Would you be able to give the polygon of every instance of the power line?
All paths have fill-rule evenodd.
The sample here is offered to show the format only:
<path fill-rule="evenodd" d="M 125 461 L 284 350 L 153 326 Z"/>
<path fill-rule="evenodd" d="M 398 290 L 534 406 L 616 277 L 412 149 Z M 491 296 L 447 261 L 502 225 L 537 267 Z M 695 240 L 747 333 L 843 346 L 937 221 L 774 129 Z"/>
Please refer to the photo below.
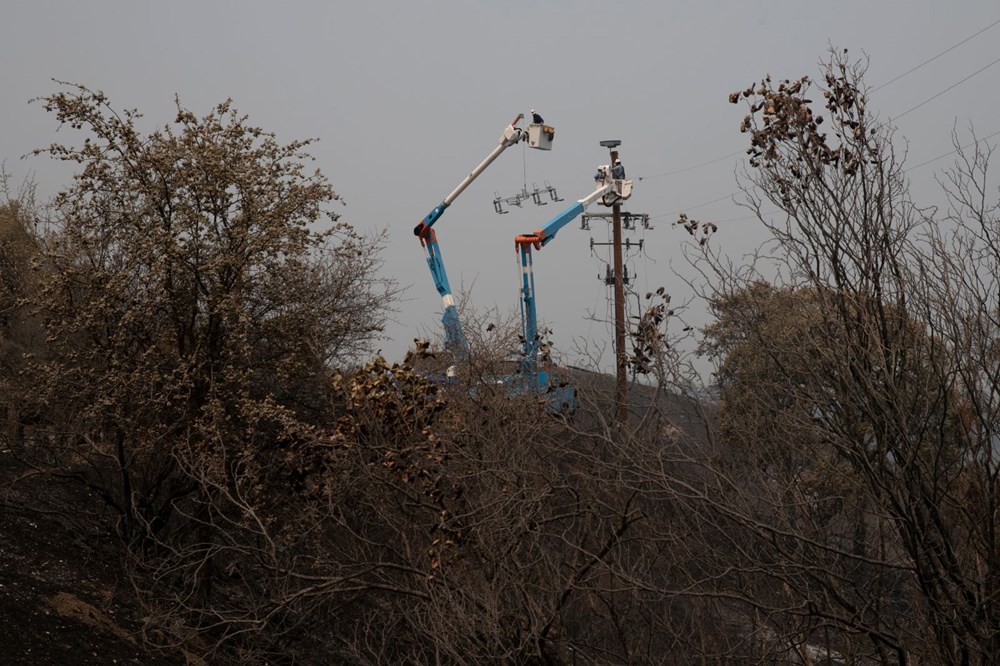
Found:
<path fill-rule="evenodd" d="M 872 92 L 882 89 L 918 70 L 953 50 L 1000 23 L 1000 18 L 980 30 L 925 61 L 888 81 L 872 89 Z"/>
<path fill-rule="evenodd" d="M 649 219 L 658 219 L 675 215 L 692 210 L 696 210 L 696 209 L 732 198 L 736 193 L 732 191 L 731 193 L 713 200 L 702 203 L 695 206 L 685 208 L 669 213 L 653 216 Z"/>
<path fill-rule="evenodd" d="M 977 75 L 996 64 L 1000 62 L 1000 57 L 990 63 L 952 85 L 913 107 L 894 117 L 890 118 L 890 122 L 897 120 L 902 117 L 930 102 Z"/>
<path fill-rule="evenodd" d="M 980 142 L 985 141 L 996 136 L 1000 135 L 1000 130 L 982 138 L 950 151 L 906 169 L 906 172 L 912 171 L 927 165 L 931 163 L 953 154 L 963 149 L 968 148 Z"/>
<path fill-rule="evenodd" d="M 655 175 L 647 176 L 642 176 L 638 178 L 639 181 L 674 175 L 709 165 L 743 154 L 744 150 L 740 150 L 721 157 L 698 164 Z"/>
<path fill-rule="evenodd" d="M 889 119 L 889 123 L 897 120 L 943 95 L 956 87 L 1000 62 L 1000 58 L 998 58 L 976 71 L 905 111 Z M 731 193 L 723 197 L 672 213 L 656 216 L 653 219 L 664 217 L 695 209 L 718 202 L 731 197 L 736 193 Z M 909 168 L 907 171 L 913 170 L 957 152 L 958 148 L 932 159 Z M 990 139 L 1000 133 L 999 131 L 980 140 Z M 962 147 L 966 148 L 976 143 L 974 142 Z"/>
<path fill-rule="evenodd" d="M 1000 135 L 1000 130 L 995 132 L 930 159 L 915 165 L 904 170 L 904 173 L 908 173 L 956 153 L 960 150 L 968 148 L 992 138 Z M 712 221 L 719 223 L 723 223 L 732 222 L 755 218 L 755 215 L 746 215 L 744 216 Z M 714 201 L 698 205 L 702 206 L 717 202 L 723 199 L 735 196 L 735 192 L 726 197 L 723 197 Z M 682 211 L 657 216 L 653 216 L 649 219 L 656 219 L 677 214 Z M 771 215 L 780 211 L 778 208 L 770 211 L 766 211 L 764 214 Z"/>
<path fill-rule="evenodd" d="M 913 73 L 971 40 L 990 29 L 1000 24 L 1000 19 L 997 20 L 928 59 L 871 90 L 873 92 L 880 90 Z M 662 173 L 649 176 L 639 176 L 639 181 L 675 175 L 713 164 L 741 155 L 745 152 L 741 150 L 708 161 Z M 945 93 L 1000 61 L 1000 58 L 962 80 L 892 119 L 897 119 L 905 115 Z"/>

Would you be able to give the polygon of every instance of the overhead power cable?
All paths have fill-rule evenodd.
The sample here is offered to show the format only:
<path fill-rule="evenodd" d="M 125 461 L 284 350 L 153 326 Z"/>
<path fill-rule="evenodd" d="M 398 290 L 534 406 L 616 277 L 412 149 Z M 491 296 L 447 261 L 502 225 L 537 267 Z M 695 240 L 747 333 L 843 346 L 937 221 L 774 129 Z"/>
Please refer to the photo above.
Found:
<path fill-rule="evenodd" d="M 999 57 L 988 64 L 909 109 L 897 115 L 890 118 L 889 122 L 893 122 L 943 95 L 956 87 L 1000 62 Z M 684 211 L 696 209 L 725 199 L 734 196 L 735 192 L 727 195 L 698 205 L 690 208 L 683 209 L 677 213 Z M 956 149 L 932 159 L 909 168 L 908 170 L 912 170 L 948 156 L 959 150 Z M 676 213 L 669 213 L 664 215 L 652 216 L 655 218 L 666 217 Z M 981 140 L 991 138 L 1000 132 L 988 136 Z M 962 147 L 965 148 L 975 144 L 975 142 Z"/>
<path fill-rule="evenodd" d="M 1000 135 L 1000 130 L 986 136 L 935 157 L 908 168 L 906 172 L 912 171 L 949 156 L 957 152 L 975 145 L 980 142 L 985 141 L 996 136 Z"/>
<path fill-rule="evenodd" d="M 928 59 L 891 79 L 871 89 L 872 93 L 888 86 L 917 71 L 925 66 L 1000 24 L 1000 18 Z M 745 153 L 741 150 L 708 161 L 662 173 L 646 176 L 639 176 L 639 181 L 675 175 L 714 164 Z M 993 65 L 1000 60 L 993 62 L 943 91 L 892 119 L 897 119 L 905 115 L 945 93 Z"/>
<path fill-rule="evenodd" d="M 905 169 L 903 173 L 908 173 L 951 155 L 955 153 L 1000 135 L 1000 130 L 980 138 L 947 152 L 912 166 Z M 690 208 L 685 209 L 671 213 L 653 216 L 649 219 L 657 219 L 674 215 L 703 206 L 733 197 L 738 193 L 733 192 L 728 196 Z M 737 217 L 720 220 L 713 220 L 714 222 L 721 223 L 740 221 L 748 219 L 753 219 L 755 215 L 745 215 Z M 765 214 L 774 214 L 778 212 L 778 208 L 770 211 L 765 211 Z"/>
<path fill-rule="evenodd" d="M 895 121 L 904 116 L 946 93 L 996 64 L 1000 62 L 1000 57 L 990 63 L 936 94 L 928 98 L 911 108 L 896 116 L 890 118 L 890 122 Z"/>
<path fill-rule="evenodd" d="M 986 31 L 1000 24 L 1000 19 L 999 19 L 990 24 L 971 35 L 934 56 L 884 83 L 872 89 L 872 92 L 882 89 L 918 70 L 958 47 L 962 45 Z"/>
<path fill-rule="evenodd" d="M 679 215 L 680 213 L 698 209 L 699 208 L 730 199 L 736 194 L 734 193 L 730 193 L 726 195 L 691 207 L 685 208 L 669 213 L 652 216 L 649 219 L 658 219 L 675 215 Z"/>
<path fill-rule="evenodd" d="M 973 146 L 979 143 L 1000 135 L 1000 130 L 997 131 L 930 159 L 907 168 L 903 171 L 906 173 L 910 172 L 949 156 L 959 151 Z M 650 219 L 659 219 L 675 215 L 729 199 L 733 198 L 738 193 L 732 192 L 724 196 L 690 207 L 680 209 L 669 213 L 650 216 Z M 753 216 L 746 216 L 724 220 L 718 220 L 718 222 L 727 222 L 748 219 Z"/>
<path fill-rule="evenodd" d="M 647 176 L 642 176 L 638 178 L 639 181 L 674 175 L 716 163 L 745 153 L 741 150 L 721 157 L 698 164 L 663 173 Z"/>

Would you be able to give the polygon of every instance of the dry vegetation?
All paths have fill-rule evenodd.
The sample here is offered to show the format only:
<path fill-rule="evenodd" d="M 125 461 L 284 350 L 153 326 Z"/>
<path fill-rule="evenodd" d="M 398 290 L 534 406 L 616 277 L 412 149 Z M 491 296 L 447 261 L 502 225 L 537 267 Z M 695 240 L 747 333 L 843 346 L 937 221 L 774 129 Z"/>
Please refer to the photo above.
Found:
<path fill-rule="evenodd" d="M 1000 406 L 1000 238 L 985 146 L 964 152 L 942 181 L 951 205 L 945 212 L 922 210 L 911 201 L 891 130 L 870 111 L 863 64 L 833 52 L 819 77 L 755 84 L 729 98 L 749 107 L 741 128 L 750 138 L 745 202 L 772 234 L 768 255 L 780 263 L 779 279 L 752 266 L 728 265 L 714 250 L 716 225 L 686 219 L 716 321 L 703 331 L 699 353 L 716 361 L 717 393 L 708 399 L 679 343 L 668 294 L 658 290 L 634 321 L 631 368 L 648 380 L 634 386 L 629 424 L 615 424 L 611 381 L 594 373 L 574 372 L 582 404 L 574 419 L 549 417 L 537 396 L 507 390 L 511 326 L 471 322 L 472 358 L 451 382 L 434 378 L 451 361 L 420 342 L 402 366 L 364 358 L 380 331 L 396 288 L 379 274 L 380 239 L 360 236 L 328 210 L 338 198 L 321 174 L 305 170 L 307 141 L 281 145 L 224 103 L 201 119 L 179 106 L 176 122 L 146 136 L 137 132 L 135 112 L 115 112 L 101 94 L 73 85 L 43 100 L 59 121 L 85 133 L 82 147 L 55 145 L 47 153 L 79 164 L 77 179 L 47 208 L 22 195 L 0 209 L 0 311 L 6 535 L 25 540 L 28 516 L 43 518 L 76 544 L 81 563 L 98 556 L 123 575 L 102 607 L 64 576 L 46 590 L 47 605 L 141 650 L 216 663 L 531 663 L 990 664 L 1000 658 L 997 423 Z"/>

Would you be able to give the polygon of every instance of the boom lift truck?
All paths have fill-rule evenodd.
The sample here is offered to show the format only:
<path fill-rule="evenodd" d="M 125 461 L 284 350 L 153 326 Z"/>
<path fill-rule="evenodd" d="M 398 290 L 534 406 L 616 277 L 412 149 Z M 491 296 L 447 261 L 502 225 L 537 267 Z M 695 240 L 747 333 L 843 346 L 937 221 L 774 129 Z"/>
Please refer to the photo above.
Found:
<path fill-rule="evenodd" d="M 486 158 L 472 170 L 444 200 L 427 214 L 414 229 L 414 233 L 419 239 L 436 288 L 443 301 L 444 309 L 442 320 L 445 334 L 445 348 L 461 359 L 467 357 L 468 345 L 463 333 L 433 225 L 462 192 L 506 149 L 522 141 L 527 141 L 530 147 L 542 150 L 550 150 L 554 136 L 554 127 L 540 123 L 532 123 L 526 130 L 517 126 L 525 114 L 519 114 L 503 131 L 498 144 Z"/>
<path fill-rule="evenodd" d="M 547 224 L 533 233 L 520 235 L 515 238 L 515 250 L 519 253 L 522 277 L 521 296 L 521 311 L 523 346 L 521 373 L 532 385 L 533 390 L 540 394 L 547 394 L 547 409 L 551 412 L 572 413 L 576 407 L 576 392 L 570 385 L 550 386 L 549 367 L 547 360 L 539 361 L 539 338 L 536 299 L 532 261 L 532 248 L 539 250 L 553 240 L 560 229 L 584 212 L 587 207 L 599 200 L 603 206 L 611 206 L 630 197 L 632 192 L 632 181 L 624 179 L 624 171 L 617 160 L 613 164 L 599 166 L 595 178 L 598 188 L 555 217 Z"/>

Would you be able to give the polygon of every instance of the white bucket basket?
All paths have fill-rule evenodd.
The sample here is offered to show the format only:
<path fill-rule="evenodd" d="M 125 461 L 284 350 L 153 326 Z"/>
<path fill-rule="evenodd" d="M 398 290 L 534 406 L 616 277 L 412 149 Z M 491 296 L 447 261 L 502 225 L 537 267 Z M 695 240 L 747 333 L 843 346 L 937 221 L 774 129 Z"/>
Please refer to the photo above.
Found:
<path fill-rule="evenodd" d="M 530 147 L 542 150 L 551 150 L 552 144 L 554 137 L 554 128 L 548 125 L 535 123 L 528 126 L 528 142 Z"/>

